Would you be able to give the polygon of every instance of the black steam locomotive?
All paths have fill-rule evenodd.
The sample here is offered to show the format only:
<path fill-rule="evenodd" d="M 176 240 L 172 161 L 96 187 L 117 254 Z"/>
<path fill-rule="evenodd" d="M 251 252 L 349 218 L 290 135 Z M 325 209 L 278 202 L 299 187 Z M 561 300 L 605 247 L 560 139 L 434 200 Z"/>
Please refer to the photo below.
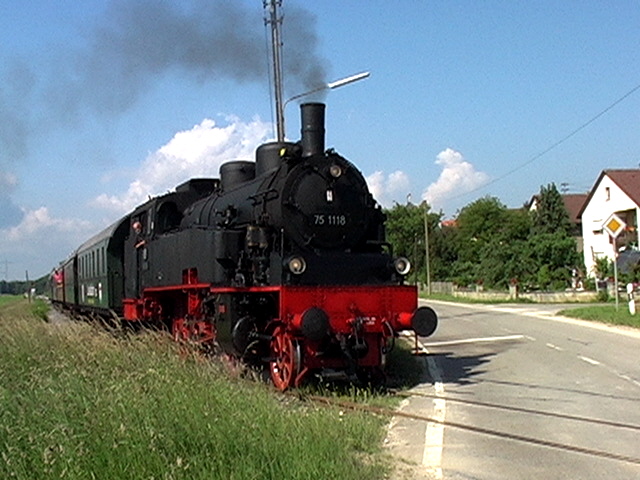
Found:
<path fill-rule="evenodd" d="M 302 105 L 302 139 L 298 143 L 274 142 L 261 145 L 256 152 L 256 161 L 231 161 L 220 166 L 220 179 L 191 179 L 170 193 L 150 200 L 81 246 L 52 273 L 52 300 L 76 310 L 125 321 L 166 326 L 176 339 L 210 344 L 251 364 L 267 364 L 275 387 L 282 390 L 298 385 L 309 373 L 338 372 L 367 376 L 378 375 L 384 370 L 385 357 L 397 331 L 412 330 L 419 336 L 432 335 L 438 322 L 434 310 L 417 306 L 417 288 L 402 284 L 410 264 L 405 258 L 394 258 L 384 232 L 385 217 L 370 194 L 361 172 L 347 160 L 324 146 L 324 104 L 310 103 Z"/>

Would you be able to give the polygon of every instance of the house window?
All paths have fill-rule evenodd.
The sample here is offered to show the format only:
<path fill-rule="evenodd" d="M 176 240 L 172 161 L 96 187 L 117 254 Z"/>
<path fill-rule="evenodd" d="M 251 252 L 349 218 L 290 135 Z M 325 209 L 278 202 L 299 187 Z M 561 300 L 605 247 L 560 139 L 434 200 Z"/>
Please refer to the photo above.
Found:
<path fill-rule="evenodd" d="M 610 200 L 610 187 L 605 187 L 605 200 L 608 201 Z"/>

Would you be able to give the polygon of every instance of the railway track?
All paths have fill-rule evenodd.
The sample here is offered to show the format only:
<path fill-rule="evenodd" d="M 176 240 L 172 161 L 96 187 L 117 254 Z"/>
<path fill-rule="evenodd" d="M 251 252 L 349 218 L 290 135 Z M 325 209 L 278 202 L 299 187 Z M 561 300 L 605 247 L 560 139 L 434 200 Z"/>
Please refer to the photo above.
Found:
<path fill-rule="evenodd" d="M 419 422 L 432 423 L 508 440 L 575 453 L 627 463 L 640 466 L 640 457 L 624 455 L 597 449 L 589 448 L 512 433 L 448 420 L 444 421 L 428 416 L 404 412 L 385 407 L 370 405 L 318 395 L 302 395 L 294 393 L 288 393 L 296 396 L 302 400 L 311 402 L 315 404 L 341 408 L 347 410 L 366 412 L 390 418 L 397 417 L 407 418 Z M 479 406 L 519 412 L 534 415 L 541 415 L 614 427 L 636 430 L 640 430 L 640 425 L 611 422 L 606 420 L 547 412 L 542 412 L 523 408 L 498 405 L 446 397 L 446 401 L 459 402 Z M 400 397 L 407 398 L 412 396 L 420 396 L 430 398 L 443 398 L 432 395 L 395 393 Z"/>
<path fill-rule="evenodd" d="M 386 407 L 365 404 L 326 396 L 309 394 L 298 391 L 287 391 L 284 395 L 321 406 L 335 407 L 347 410 L 365 412 L 389 418 L 396 417 L 406 418 L 418 422 L 431 423 L 503 439 L 544 447 L 622 462 L 635 465 L 640 465 L 640 457 L 624 455 L 606 451 L 542 439 L 524 435 L 447 420 L 444 421 L 431 416 L 409 413 Z M 437 399 L 480 407 L 559 419 L 587 423 L 597 426 L 601 426 L 640 431 L 640 425 L 627 423 L 615 422 L 607 420 L 531 409 L 514 406 L 503 405 L 458 398 L 450 396 L 443 397 L 439 395 L 416 392 L 409 393 L 395 392 L 394 396 L 405 399 L 416 397 Z M 69 321 L 69 317 L 51 308 L 51 316 L 49 320 L 52 324 Z"/>

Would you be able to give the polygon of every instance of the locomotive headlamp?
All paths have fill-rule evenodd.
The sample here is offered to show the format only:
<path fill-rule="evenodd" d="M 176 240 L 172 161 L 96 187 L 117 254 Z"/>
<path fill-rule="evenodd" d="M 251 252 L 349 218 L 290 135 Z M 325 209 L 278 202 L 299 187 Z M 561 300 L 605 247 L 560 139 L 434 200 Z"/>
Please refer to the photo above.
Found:
<path fill-rule="evenodd" d="M 330 167 L 329 171 L 331 175 L 335 178 L 339 178 L 342 174 L 342 169 L 339 165 L 335 164 L 334 164 Z"/>
<path fill-rule="evenodd" d="M 298 275 L 303 273 L 306 269 L 306 263 L 303 257 L 296 256 L 289 259 L 287 263 L 288 269 L 294 274 Z"/>
<path fill-rule="evenodd" d="M 397 273 L 401 275 L 405 275 L 409 273 L 411 266 L 410 262 L 407 258 L 403 257 L 398 257 L 394 262 L 394 267 Z"/>

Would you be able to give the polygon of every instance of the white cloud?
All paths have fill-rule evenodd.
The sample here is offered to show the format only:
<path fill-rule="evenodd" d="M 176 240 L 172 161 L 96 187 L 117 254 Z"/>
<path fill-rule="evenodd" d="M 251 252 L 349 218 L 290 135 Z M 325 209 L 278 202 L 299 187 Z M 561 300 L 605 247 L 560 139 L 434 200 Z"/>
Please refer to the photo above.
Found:
<path fill-rule="evenodd" d="M 18 182 L 17 176 L 11 173 L 7 172 L 0 172 L 0 188 L 4 191 L 11 190 L 17 186 Z"/>
<path fill-rule="evenodd" d="M 3 219 L 2 214 L 7 208 L 9 198 L 6 193 L 16 186 L 18 179 L 12 174 L 0 172 L 0 205 L 5 205 L 0 214 L 0 260 L 7 260 L 10 265 L 9 278 L 23 278 L 23 271 L 28 270 L 33 278 L 46 273 L 60 261 L 65 259 L 71 252 L 100 229 L 97 223 L 104 225 L 119 215 L 129 211 L 139 204 L 147 200 L 148 196 L 166 192 L 189 178 L 196 176 L 217 177 L 220 164 L 230 160 L 243 159 L 253 159 L 255 148 L 266 140 L 273 127 L 256 118 L 249 122 L 242 122 L 234 117 L 226 119 L 226 126 L 219 126 L 212 120 L 206 119 L 191 129 L 176 133 L 168 143 L 147 157 L 141 164 L 125 192 L 117 195 L 102 194 L 93 199 L 91 205 L 106 209 L 108 219 L 92 222 L 68 218 L 57 218 L 45 206 L 35 209 L 25 209 L 14 205 L 17 214 Z"/>
<path fill-rule="evenodd" d="M 442 166 L 442 171 L 438 179 L 426 188 L 421 198 L 427 201 L 432 207 L 435 210 L 441 209 L 447 199 L 456 196 L 469 192 L 483 185 L 489 180 L 489 176 L 485 172 L 477 171 L 473 165 L 465 160 L 462 154 L 450 148 L 447 148 L 438 154 L 435 163 Z"/>
<path fill-rule="evenodd" d="M 70 233 L 87 230 L 92 225 L 88 222 L 74 219 L 59 219 L 51 216 L 47 207 L 42 207 L 30 211 L 23 209 L 24 216 L 20 224 L 12 227 L 0 230 L 0 234 L 6 241 L 18 244 L 31 240 L 35 237 L 47 238 L 51 232 Z"/>
<path fill-rule="evenodd" d="M 398 170 L 386 176 L 382 171 L 377 171 L 365 178 L 370 191 L 378 203 L 388 208 L 393 201 L 401 203 L 405 202 L 408 193 L 410 189 L 410 181 L 408 175 L 402 171 Z"/>
<path fill-rule="evenodd" d="M 25 269 L 38 276 L 44 274 L 50 268 L 70 254 L 74 249 L 94 231 L 95 227 L 88 222 L 74 219 L 54 218 L 46 206 L 33 210 L 22 209 L 23 214 L 22 221 L 17 225 L 0 230 L 0 260 L 6 260 L 22 273 Z M 17 277 L 11 274 L 16 272 L 10 272 L 10 279 Z"/>
<path fill-rule="evenodd" d="M 384 175 L 382 171 L 377 171 L 372 174 L 366 177 L 366 181 L 368 185 L 370 191 L 373 196 L 376 200 L 380 199 L 384 193 Z"/>
<path fill-rule="evenodd" d="M 168 191 L 188 179 L 194 177 L 218 177 L 219 166 L 226 161 L 241 159 L 253 159 L 255 148 L 266 140 L 272 128 L 271 124 L 256 118 L 246 124 L 235 117 L 228 117 L 228 126 L 218 126 L 214 120 L 206 119 L 191 129 L 179 132 L 165 145 L 147 157 L 137 172 L 136 179 L 131 182 L 127 191 L 118 195 L 101 194 L 91 202 L 94 206 L 118 213 L 125 213 L 146 200 L 150 196 L 161 194 Z"/>

